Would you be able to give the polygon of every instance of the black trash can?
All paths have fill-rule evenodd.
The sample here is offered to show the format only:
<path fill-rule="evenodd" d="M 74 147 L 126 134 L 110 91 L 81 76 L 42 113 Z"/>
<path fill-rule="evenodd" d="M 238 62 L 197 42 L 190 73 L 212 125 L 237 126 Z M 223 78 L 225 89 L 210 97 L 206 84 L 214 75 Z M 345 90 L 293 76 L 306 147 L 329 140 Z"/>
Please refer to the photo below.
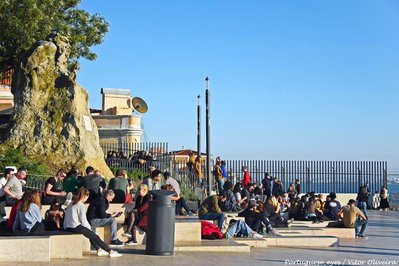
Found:
<path fill-rule="evenodd" d="M 146 254 L 149 255 L 170 256 L 174 254 L 175 219 L 175 203 L 171 203 L 171 196 L 175 194 L 174 192 L 166 190 L 154 190 L 149 192 L 153 197 L 149 203 L 146 246 Z"/>

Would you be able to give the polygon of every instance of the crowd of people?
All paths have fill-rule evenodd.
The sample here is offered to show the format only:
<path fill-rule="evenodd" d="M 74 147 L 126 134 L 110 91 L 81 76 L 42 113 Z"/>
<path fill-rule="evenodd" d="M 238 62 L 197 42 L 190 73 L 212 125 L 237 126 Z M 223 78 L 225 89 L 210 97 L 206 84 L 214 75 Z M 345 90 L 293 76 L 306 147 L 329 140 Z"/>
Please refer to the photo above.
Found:
<path fill-rule="evenodd" d="M 337 199 L 337 195 L 333 192 L 329 193 L 324 199 L 324 194 L 319 194 L 315 192 L 303 193 L 300 181 L 297 177 L 294 182 L 290 184 L 287 190 L 284 189 L 281 181 L 276 177 L 273 178 L 270 174 L 266 173 L 260 184 L 251 183 L 251 177 L 247 167 L 243 166 L 242 169 L 243 174 L 240 182 L 233 184 L 227 179 L 223 177 L 221 167 L 223 161 L 217 161 L 214 170 L 215 183 L 219 195 L 226 196 L 219 199 L 220 212 L 239 212 L 239 216 L 245 217 L 245 221 L 253 231 L 262 233 L 265 227 L 267 232 L 275 233 L 277 231 L 272 227 L 286 227 L 294 220 L 306 220 L 318 223 L 329 222 L 328 226 L 335 227 L 355 227 L 355 233 L 357 238 L 364 238 L 368 218 L 367 213 L 367 209 L 372 208 L 369 206 L 370 198 L 370 192 L 368 189 L 368 183 L 360 187 L 356 200 L 352 199 L 344 207 Z M 374 209 L 389 210 L 388 191 L 384 185 L 380 191 L 376 193 L 373 199 Z M 221 215 L 217 216 L 213 214 L 221 222 Z"/>
<path fill-rule="evenodd" d="M 137 193 L 133 194 L 134 185 L 124 169 L 120 169 L 108 182 L 101 176 L 101 171 L 88 166 L 83 176 L 74 168 L 67 172 L 63 169 L 59 169 L 54 176 L 49 178 L 46 182 L 44 190 L 23 190 L 23 184 L 28 172 L 26 168 L 13 169 L 9 168 L 5 169 L 4 175 L 0 180 L 0 217 L 6 216 L 4 205 L 12 206 L 8 220 L 1 220 L 0 226 L 11 235 L 37 235 L 61 232 L 66 233 L 83 234 L 97 251 L 98 256 L 118 257 L 123 255 L 110 248 L 120 246 L 137 244 L 137 229 L 147 231 L 148 209 L 152 190 L 166 189 L 173 192 L 171 199 L 175 204 L 175 214 L 195 216 L 195 212 L 189 208 L 181 192 L 179 183 L 167 172 L 162 172 L 150 164 L 147 175 L 138 187 Z M 367 183 L 360 187 L 356 200 L 352 199 L 344 206 L 338 201 L 335 193 L 331 192 L 326 196 L 313 192 L 303 193 L 299 178 L 285 190 L 279 179 L 266 173 L 260 185 L 252 183 L 250 174 L 246 166 L 242 167 L 242 181 L 235 184 L 225 178 L 224 162 L 219 160 L 216 164 L 214 174 L 218 194 L 207 197 L 202 203 L 197 213 L 200 220 L 217 220 L 217 227 L 227 238 L 241 236 L 261 238 L 263 234 L 279 234 L 275 228 L 288 226 L 295 220 L 307 220 L 316 223 L 329 222 L 328 227 L 354 227 L 357 238 L 364 238 L 368 220 L 367 212 L 370 193 Z M 96 227 L 110 225 L 111 240 L 108 246 L 95 233 Z M 116 218 L 124 214 L 126 229 L 123 235 L 130 240 L 124 243 L 118 239 Z M 133 203 L 134 207 L 121 212 L 107 213 L 110 203 Z M 379 193 L 379 209 L 389 210 L 388 193 L 384 186 Z M 244 220 L 231 220 L 227 225 L 225 212 L 236 212 Z M 42 205 L 50 205 L 43 218 L 40 209 Z M 195 158 L 192 168 L 195 169 Z M 89 204 L 86 211 L 85 203 Z"/>
<path fill-rule="evenodd" d="M 106 159 L 110 159 L 125 160 L 130 161 L 134 164 L 138 164 L 140 165 L 147 164 L 149 165 L 153 163 L 156 159 L 152 154 L 152 153 L 145 151 L 135 151 L 133 154 L 127 155 L 122 151 L 117 152 L 112 150 L 107 152 L 107 154 Z"/>

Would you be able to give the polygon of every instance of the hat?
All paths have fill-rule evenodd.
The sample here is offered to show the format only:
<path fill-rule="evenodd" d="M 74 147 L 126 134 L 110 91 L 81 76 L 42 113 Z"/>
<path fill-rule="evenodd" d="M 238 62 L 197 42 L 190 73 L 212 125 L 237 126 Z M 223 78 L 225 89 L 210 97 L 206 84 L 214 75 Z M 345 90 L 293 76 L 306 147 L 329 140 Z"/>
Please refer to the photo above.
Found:
<path fill-rule="evenodd" d="M 248 203 L 249 208 L 250 207 L 259 206 L 256 202 L 256 200 L 255 199 L 251 199 Z"/>

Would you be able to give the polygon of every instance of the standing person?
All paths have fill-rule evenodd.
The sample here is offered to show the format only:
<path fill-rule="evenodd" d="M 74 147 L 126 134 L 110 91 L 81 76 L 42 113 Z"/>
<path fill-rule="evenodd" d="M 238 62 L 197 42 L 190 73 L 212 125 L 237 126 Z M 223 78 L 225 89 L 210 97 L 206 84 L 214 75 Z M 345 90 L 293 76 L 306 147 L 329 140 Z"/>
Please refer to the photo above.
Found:
<path fill-rule="evenodd" d="M 91 226 L 93 232 L 96 232 L 96 227 L 109 225 L 111 230 L 111 237 L 110 246 L 112 247 L 125 245 L 117 237 L 117 222 L 115 218 L 121 215 L 122 212 L 110 214 L 106 212 L 109 207 L 109 203 L 114 199 L 115 195 L 114 190 L 109 189 L 104 192 L 104 194 L 97 198 L 92 201 L 88 207 L 86 216 Z"/>
<path fill-rule="evenodd" d="M 127 171 L 123 169 L 119 169 L 116 174 L 116 177 L 110 179 L 108 186 L 108 189 L 114 190 L 115 196 L 113 200 L 113 203 L 124 203 L 126 200 L 126 196 L 131 193 L 130 192 L 129 186 L 129 182 L 127 178 Z"/>
<path fill-rule="evenodd" d="M 364 232 L 365 232 L 368 222 L 367 218 L 361 210 L 355 206 L 356 201 L 352 199 L 350 200 L 349 200 L 348 204 L 341 208 L 342 209 L 338 212 L 338 216 L 341 216 L 343 225 L 348 228 L 355 228 L 355 233 L 356 237 L 361 238 L 365 238 Z M 359 231 L 359 227 L 361 227 L 360 233 Z"/>
<path fill-rule="evenodd" d="M 60 183 L 63 181 L 66 176 L 65 170 L 60 168 L 57 172 L 56 176 L 52 177 L 51 177 L 46 181 L 45 188 L 45 194 L 42 198 L 42 204 L 45 205 L 51 205 L 55 198 L 59 198 L 60 202 L 65 202 L 67 198 L 66 196 L 67 194 L 65 191 L 61 191 L 59 188 Z M 72 198 L 72 193 L 70 193 L 69 196 L 69 200 L 73 199 Z"/>
<path fill-rule="evenodd" d="M 217 181 L 218 187 L 218 193 L 220 193 L 222 191 L 224 182 L 221 167 L 221 163 L 219 160 L 214 167 L 213 173 L 214 175 L 215 181 Z"/>
<path fill-rule="evenodd" d="M 41 216 L 40 207 L 40 195 L 38 190 L 29 190 L 24 196 L 21 204 L 18 210 L 17 209 L 15 220 L 13 226 L 13 231 L 16 232 L 29 235 L 35 235 L 39 234 L 44 233 L 45 227 Z"/>
<path fill-rule="evenodd" d="M 6 195 L 6 204 L 10 206 L 14 205 L 18 200 L 22 198 L 23 194 L 22 185 L 21 180 L 25 178 L 27 174 L 27 169 L 23 167 L 18 169 L 16 176 L 12 176 L 3 187 L 3 190 Z"/>
<path fill-rule="evenodd" d="M 375 191 L 375 193 L 373 197 L 372 208 L 375 210 L 379 208 L 380 204 L 380 193 L 379 191 Z"/>
<path fill-rule="evenodd" d="M 203 182 L 203 175 L 201 165 L 201 157 L 202 156 L 198 155 L 195 160 L 195 164 L 194 171 L 196 179 L 196 181 L 200 184 L 204 183 Z"/>
<path fill-rule="evenodd" d="M 301 183 L 299 178 L 296 178 L 295 181 L 295 188 L 297 192 L 298 196 L 300 194 L 302 190 L 301 189 Z"/>
<path fill-rule="evenodd" d="M 271 187 L 272 189 L 272 178 L 270 174 L 266 172 L 265 175 L 264 179 L 262 181 L 263 194 L 267 197 L 270 197 L 272 194 Z"/>
<path fill-rule="evenodd" d="M 162 173 L 161 171 L 156 169 L 151 172 L 151 177 L 146 178 L 142 183 L 143 184 L 147 185 L 149 191 L 156 190 L 160 190 L 161 188 L 161 179 Z"/>
<path fill-rule="evenodd" d="M 387 211 L 389 210 L 388 193 L 386 186 L 384 186 L 381 188 L 380 195 L 380 204 L 379 208 L 382 210 Z"/>
<path fill-rule="evenodd" d="M 367 218 L 367 212 L 366 212 L 368 200 L 369 195 L 365 186 L 361 186 L 363 187 L 360 187 L 357 197 L 357 206 L 364 214 Z"/>
<path fill-rule="evenodd" d="M 227 170 L 226 161 L 222 160 L 221 163 L 221 168 L 223 179 L 226 181 L 228 178 Z"/>
<path fill-rule="evenodd" d="M 88 200 L 90 192 L 86 187 L 82 187 L 77 191 L 77 196 L 73 202 L 67 207 L 64 220 L 64 229 L 75 234 L 82 234 L 89 239 L 91 244 L 97 251 L 97 255 L 99 256 L 120 257 L 123 255 L 111 249 L 101 240 L 99 236 L 92 231 L 89 222 L 87 221 L 84 204 Z"/>
<path fill-rule="evenodd" d="M 283 193 L 283 187 L 281 183 L 278 179 L 278 177 L 275 177 L 273 182 L 272 195 L 276 197 L 281 196 Z"/>
<path fill-rule="evenodd" d="M 194 153 L 192 152 L 189 153 L 189 158 L 187 164 L 189 172 L 191 173 L 194 167 L 195 162 L 195 158 L 196 158 Z"/>
<path fill-rule="evenodd" d="M 199 219 L 202 220 L 212 220 L 217 219 L 218 221 L 218 226 L 221 231 L 222 229 L 223 223 L 225 219 L 225 216 L 219 206 L 219 202 L 223 202 L 226 201 L 226 194 L 223 190 L 219 195 L 216 195 L 210 196 L 203 201 L 199 209 Z"/>
<path fill-rule="evenodd" d="M 241 182 L 244 186 L 247 186 L 249 182 L 250 184 L 251 180 L 251 177 L 249 172 L 246 166 L 243 166 L 242 169 L 244 176 L 243 174 L 243 178 Z"/>

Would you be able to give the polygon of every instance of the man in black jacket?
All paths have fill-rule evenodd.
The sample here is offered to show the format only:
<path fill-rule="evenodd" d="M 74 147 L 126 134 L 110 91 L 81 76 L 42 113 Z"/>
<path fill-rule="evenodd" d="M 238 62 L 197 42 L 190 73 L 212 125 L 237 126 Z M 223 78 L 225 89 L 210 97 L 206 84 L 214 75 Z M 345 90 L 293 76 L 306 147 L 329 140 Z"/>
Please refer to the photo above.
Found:
<path fill-rule="evenodd" d="M 115 193 L 111 190 L 106 190 L 104 194 L 97 198 L 92 201 L 89 206 L 87 212 L 87 219 L 92 227 L 92 229 L 95 233 L 95 228 L 99 226 L 104 226 L 109 225 L 111 230 L 111 236 L 110 247 L 121 246 L 125 244 L 117 238 L 117 222 L 115 217 L 121 216 L 122 212 L 110 214 L 105 212 L 109 207 L 109 202 L 111 202 L 115 196 Z"/>

